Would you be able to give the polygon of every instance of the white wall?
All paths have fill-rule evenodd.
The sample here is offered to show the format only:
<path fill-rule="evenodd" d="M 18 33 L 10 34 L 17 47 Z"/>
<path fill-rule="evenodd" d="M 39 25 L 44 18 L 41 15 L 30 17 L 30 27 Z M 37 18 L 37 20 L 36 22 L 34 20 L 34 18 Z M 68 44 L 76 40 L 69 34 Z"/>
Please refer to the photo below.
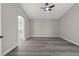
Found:
<path fill-rule="evenodd" d="M 60 37 L 65 38 L 65 39 L 70 41 L 78 45 L 79 45 L 79 4 L 77 4 L 65 15 L 64 15 L 60 21 Z"/>
<path fill-rule="evenodd" d="M 30 31 L 31 29 L 30 33 L 31 31 L 31 36 L 34 37 L 57 37 L 58 35 L 57 31 L 58 33 L 58 21 L 56 20 L 46 20 L 42 19 L 44 20 L 30 20 L 31 24 L 30 22 Z"/>
<path fill-rule="evenodd" d="M 8 50 L 12 48 L 16 45 L 17 45 L 18 41 L 18 32 L 17 28 L 18 30 L 17 22 L 18 18 L 17 17 L 16 5 L 12 4 L 2 4 L 2 25 L 3 35 L 4 37 L 2 41 L 2 54 L 5 54 Z"/>
<path fill-rule="evenodd" d="M 0 6 L 0 37 L 2 35 L 1 24 L 1 3 Z"/>
<path fill-rule="evenodd" d="M 22 10 L 20 5 L 18 4 L 9 4 L 11 3 L 7 4 L 9 3 L 4 4 L 6 3 L 2 4 L 2 25 L 3 35 L 4 37 L 2 41 L 2 53 L 3 55 L 10 51 L 12 49 L 16 46 L 17 46 L 18 42 L 18 17 L 19 15 L 25 17 L 25 14 L 23 10 Z M 29 19 L 27 17 L 26 16 L 25 20 Z M 27 22 L 26 23 L 27 25 Z M 26 31 L 27 31 L 27 30 L 26 29 Z"/>

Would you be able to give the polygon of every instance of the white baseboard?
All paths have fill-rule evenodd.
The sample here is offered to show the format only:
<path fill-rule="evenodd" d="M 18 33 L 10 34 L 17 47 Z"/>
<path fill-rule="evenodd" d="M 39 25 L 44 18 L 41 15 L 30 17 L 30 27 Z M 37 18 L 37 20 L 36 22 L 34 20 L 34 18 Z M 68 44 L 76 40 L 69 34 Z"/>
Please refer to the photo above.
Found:
<path fill-rule="evenodd" d="M 18 46 L 18 44 L 15 45 L 11 48 L 2 54 L 3 57 L 5 55 Z"/>
<path fill-rule="evenodd" d="M 29 37 L 24 40 L 27 40 L 31 38 L 32 37 Z"/>
<path fill-rule="evenodd" d="M 45 35 L 33 35 L 30 37 L 59 37 L 56 35 L 57 36 Z"/>
<path fill-rule="evenodd" d="M 59 37 L 62 38 L 78 46 L 79 46 L 79 43 L 75 42 L 64 37 Z"/>

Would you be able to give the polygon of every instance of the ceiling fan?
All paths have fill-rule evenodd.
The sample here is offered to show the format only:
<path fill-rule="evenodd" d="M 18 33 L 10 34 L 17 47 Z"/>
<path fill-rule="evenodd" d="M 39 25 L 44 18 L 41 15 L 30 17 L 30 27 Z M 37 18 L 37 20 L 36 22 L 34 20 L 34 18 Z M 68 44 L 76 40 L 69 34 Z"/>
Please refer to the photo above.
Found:
<path fill-rule="evenodd" d="M 55 4 L 51 5 L 50 3 L 45 3 L 45 7 L 41 7 L 41 9 L 43 9 L 45 11 L 51 11 L 54 6 L 55 8 Z"/>

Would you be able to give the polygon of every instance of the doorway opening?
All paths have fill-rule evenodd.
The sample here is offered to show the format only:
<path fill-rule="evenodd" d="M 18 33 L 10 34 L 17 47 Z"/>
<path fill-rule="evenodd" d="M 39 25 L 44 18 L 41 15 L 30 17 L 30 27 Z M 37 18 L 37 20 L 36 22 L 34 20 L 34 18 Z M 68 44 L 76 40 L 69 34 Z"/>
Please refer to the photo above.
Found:
<path fill-rule="evenodd" d="M 24 17 L 20 16 L 18 16 L 18 45 L 22 45 L 21 44 L 25 39 L 25 24 Z"/>

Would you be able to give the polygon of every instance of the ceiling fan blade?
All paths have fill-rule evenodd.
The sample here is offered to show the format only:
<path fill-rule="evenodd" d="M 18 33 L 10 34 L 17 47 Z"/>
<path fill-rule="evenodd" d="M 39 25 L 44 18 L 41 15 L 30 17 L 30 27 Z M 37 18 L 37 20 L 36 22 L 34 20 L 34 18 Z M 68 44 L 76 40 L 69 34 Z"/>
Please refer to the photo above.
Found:
<path fill-rule="evenodd" d="M 49 8 L 49 11 L 53 10 Z"/>
<path fill-rule="evenodd" d="M 47 6 L 49 3 L 44 4 Z"/>
<path fill-rule="evenodd" d="M 52 8 L 56 5 L 53 5 L 48 8 Z"/>

